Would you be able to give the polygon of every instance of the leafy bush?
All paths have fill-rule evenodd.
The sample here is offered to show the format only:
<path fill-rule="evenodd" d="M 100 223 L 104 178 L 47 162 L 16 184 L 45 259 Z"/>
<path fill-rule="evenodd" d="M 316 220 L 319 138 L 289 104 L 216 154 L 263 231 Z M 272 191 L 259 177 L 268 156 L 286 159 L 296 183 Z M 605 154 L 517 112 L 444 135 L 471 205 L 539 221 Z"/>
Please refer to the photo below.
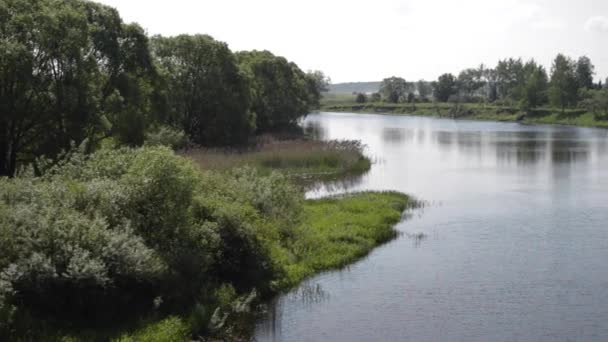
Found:
<path fill-rule="evenodd" d="M 188 140 L 187 136 L 183 130 L 179 130 L 168 126 L 160 126 L 157 130 L 151 131 L 146 134 L 145 145 L 148 146 L 165 146 L 170 147 L 176 150 L 183 148 L 188 144 Z"/>
<path fill-rule="evenodd" d="M 118 307 L 122 314 L 125 307 L 141 310 L 152 310 L 154 298 L 163 298 L 162 310 L 181 308 L 205 297 L 201 293 L 211 293 L 220 284 L 231 284 L 238 293 L 247 293 L 255 286 L 265 293 L 281 275 L 284 250 L 281 245 L 298 219 L 303 195 L 284 177 L 276 172 L 264 177 L 252 168 L 238 169 L 227 173 L 201 172 L 192 162 L 176 155 L 167 147 L 148 147 L 139 149 L 103 150 L 88 156 L 80 152 L 68 154 L 58 163 L 40 168 L 42 175 L 37 178 L 25 175 L 12 179 L 0 179 L 0 266 L 0 317 L 4 323 L 17 302 L 17 310 L 42 318 L 54 318 L 72 322 L 88 323 L 104 315 L 115 320 Z"/>

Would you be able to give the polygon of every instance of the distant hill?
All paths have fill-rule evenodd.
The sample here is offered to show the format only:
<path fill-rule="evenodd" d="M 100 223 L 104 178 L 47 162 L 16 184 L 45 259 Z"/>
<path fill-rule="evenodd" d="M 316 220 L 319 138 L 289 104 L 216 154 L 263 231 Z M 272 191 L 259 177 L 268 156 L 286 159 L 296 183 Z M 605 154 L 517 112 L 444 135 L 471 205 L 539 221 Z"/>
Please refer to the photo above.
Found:
<path fill-rule="evenodd" d="M 378 92 L 380 87 L 381 82 L 355 82 L 341 83 L 331 84 L 329 88 L 329 94 L 352 94 L 353 92 L 362 93 L 371 93 Z"/>

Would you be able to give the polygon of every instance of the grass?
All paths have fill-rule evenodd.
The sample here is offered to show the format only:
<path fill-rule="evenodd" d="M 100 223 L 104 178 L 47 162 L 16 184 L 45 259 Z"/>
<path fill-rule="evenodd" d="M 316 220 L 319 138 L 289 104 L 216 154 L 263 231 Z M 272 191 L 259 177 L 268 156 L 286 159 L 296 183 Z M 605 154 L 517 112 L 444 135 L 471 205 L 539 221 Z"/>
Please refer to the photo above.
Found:
<path fill-rule="evenodd" d="M 400 221 L 404 210 L 415 202 L 406 195 L 396 192 L 364 192 L 346 195 L 306 201 L 304 205 L 304 219 L 297 229 L 300 237 L 290 246 L 296 259 L 294 263 L 288 266 L 286 275 L 282 282 L 288 286 L 295 285 L 307 277 L 319 272 L 344 266 L 366 255 L 375 247 L 396 237 L 397 233 L 393 226 Z"/>
<path fill-rule="evenodd" d="M 193 160 L 204 170 L 217 170 L 222 171 L 247 165 L 255 167 L 265 173 L 275 170 L 282 172 L 296 179 L 321 179 L 326 180 L 350 174 L 360 174 L 368 171 L 371 166 L 371 162 L 363 153 L 364 146 L 358 141 L 349 140 L 339 141 L 317 141 L 303 138 L 286 140 L 279 140 L 271 137 L 267 137 L 254 147 L 246 150 L 208 149 L 201 148 L 185 151 L 181 154 Z"/>
<path fill-rule="evenodd" d="M 348 102 L 327 101 L 323 103 L 322 109 L 326 111 L 343 112 L 389 114 L 412 115 L 442 117 L 460 119 L 504 121 L 516 121 L 534 124 L 558 124 L 608 128 L 608 120 L 598 118 L 593 114 L 580 109 L 568 109 L 564 110 L 552 108 L 536 108 L 525 112 L 516 107 L 479 103 L 466 103 L 462 104 L 446 103 L 417 103 L 413 104 L 407 103 L 394 104 L 388 103 L 372 103 L 358 104 L 352 101 Z"/>

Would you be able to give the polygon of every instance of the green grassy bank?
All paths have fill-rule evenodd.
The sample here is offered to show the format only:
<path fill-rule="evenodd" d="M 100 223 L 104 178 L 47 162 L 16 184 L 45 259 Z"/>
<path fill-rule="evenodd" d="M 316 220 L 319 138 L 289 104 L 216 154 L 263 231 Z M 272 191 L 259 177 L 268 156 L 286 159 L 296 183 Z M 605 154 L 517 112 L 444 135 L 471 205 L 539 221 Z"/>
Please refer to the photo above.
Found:
<path fill-rule="evenodd" d="M 608 117 L 599 116 L 581 109 L 568 109 L 564 110 L 552 108 L 537 108 L 524 111 L 514 107 L 492 105 L 488 104 L 468 103 L 455 104 L 451 103 L 404 103 L 400 104 L 380 103 L 371 103 L 359 104 L 352 102 L 345 102 L 339 103 L 335 101 L 324 103 L 321 110 L 333 112 L 343 112 L 389 114 L 427 116 L 460 119 L 503 121 L 542 124 L 559 124 L 592 127 L 608 128 Z"/>

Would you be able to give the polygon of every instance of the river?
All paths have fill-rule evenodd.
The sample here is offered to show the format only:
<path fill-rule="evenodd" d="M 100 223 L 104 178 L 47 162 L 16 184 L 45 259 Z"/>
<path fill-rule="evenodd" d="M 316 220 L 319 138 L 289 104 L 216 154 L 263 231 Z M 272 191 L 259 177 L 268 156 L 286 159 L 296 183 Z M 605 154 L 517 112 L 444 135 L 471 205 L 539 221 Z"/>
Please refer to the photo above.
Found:
<path fill-rule="evenodd" d="M 327 272 L 309 279 L 296 289 L 277 298 L 257 324 L 254 339 L 260 341 L 608 341 L 608 130 L 560 126 L 528 125 L 513 123 L 462 121 L 424 117 L 334 113 L 308 115 L 303 125 L 319 139 L 358 139 L 367 145 L 367 154 L 375 161 L 369 173 L 348 183 L 316 189 L 307 196 L 314 197 L 346 191 L 377 190 L 399 190 L 429 203 L 395 227 L 403 234 L 395 240 L 376 249 L 367 257 L 343 270 Z"/>

